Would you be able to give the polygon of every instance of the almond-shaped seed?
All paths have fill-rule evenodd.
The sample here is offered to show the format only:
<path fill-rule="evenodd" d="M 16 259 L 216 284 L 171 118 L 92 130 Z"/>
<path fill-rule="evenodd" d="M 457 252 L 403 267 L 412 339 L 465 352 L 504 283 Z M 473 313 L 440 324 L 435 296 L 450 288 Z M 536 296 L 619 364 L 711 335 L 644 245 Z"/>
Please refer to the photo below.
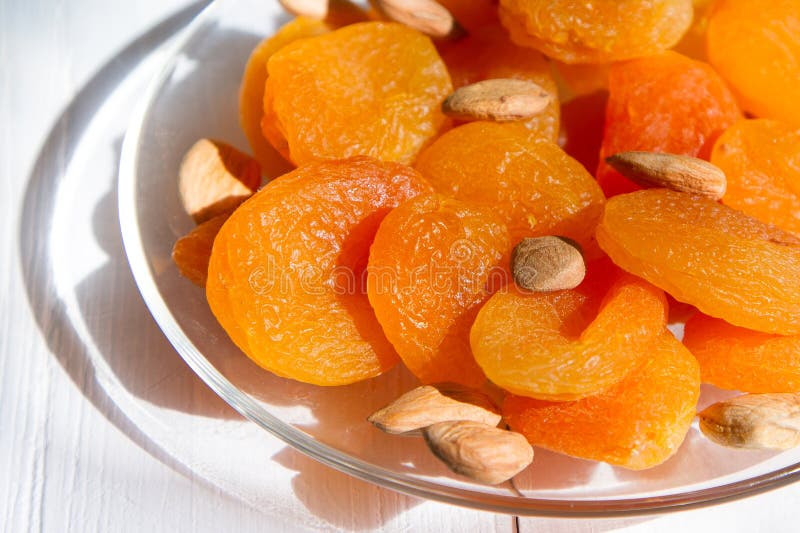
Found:
<path fill-rule="evenodd" d="M 770 394 L 748 394 L 714 404 L 698 414 L 700 430 L 710 439 L 724 446 L 739 448 L 787 450 L 800 445 L 800 394 L 784 394 L 772 393 Z"/>
<path fill-rule="evenodd" d="M 494 485 L 507 481 L 531 464 L 534 453 L 531 446 L 523 435 L 477 422 L 469 421 L 452 421 L 433 424 L 422 431 L 427 444 L 433 453 L 440 459 L 454 472 L 479 482 Z"/>
<path fill-rule="evenodd" d="M 501 416 L 489 397 L 478 391 L 455 384 L 443 384 L 420 386 L 404 394 L 388 405 L 372 414 L 368 419 L 373 425 L 390 434 L 405 434 L 418 431 L 425 427 L 438 422 L 457 420 L 470 420 L 494 426 L 500 422 Z"/>
<path fill-rule="evenodd" d="M 533 117 L 545 110 L 552 100 L 552 95 L 542 87 L 532 81 L 513 79 L 489 79 L 459 88 L 444 100 L 441 110 L 449 117 L 464 120 L 517 121 Z"/>
<path fill-rule="evenodd" d="M 624 176 L 642 187 L 650 188 L 655 187 L 668 188 L 673 190 L 706 196 L 719 201 L 724 195 L 727 188 L 727 180 L 725 174 L 719 167 L 701 159 L 683 155 L 652 152 L 629 151 L 616 154 L 607 158 L 606 162 Z"/>
<path fill-rule="evenodd" d="M 279 2 L 284 9 L 291 14 L 297 16 L 303 16 L 321 20 L 327 18 L 329 7 L 328 0 L 279 0 Z"/>
<path fill-rule="evenodd" d="M 455 39 L 464 35 L 465 31 L 446 8 L 434 0 L 373 0 L 372 2 L 382 14 L 391 20 L 405 25 L 431 37 L 441 39 Z"/>
<path fill-rule="evenodd" d="M 250 196 L 259 186 L 261 181 L 260 167 L 257 161 L 248 155 L 223 142 L 207 139 L 201 139 L 188 150 L 184 157 L 179 170 L 179 191 L 182 203 L 187 213 L 191 215 L 198 224 L 216 213 L 237 201 L 230 198 Z"/>
<path fill-rule="evenodd" d="M 578 245 L 569 239 L 556 236 L 546 236 L 542 237 L 523 239 L 513 250 L 511 260 L 512 275 L 516 284 L 520 287 L 529 291 L 544 292 L 572 289 L 580 285 L 586 274 L 585 263 Z"/>

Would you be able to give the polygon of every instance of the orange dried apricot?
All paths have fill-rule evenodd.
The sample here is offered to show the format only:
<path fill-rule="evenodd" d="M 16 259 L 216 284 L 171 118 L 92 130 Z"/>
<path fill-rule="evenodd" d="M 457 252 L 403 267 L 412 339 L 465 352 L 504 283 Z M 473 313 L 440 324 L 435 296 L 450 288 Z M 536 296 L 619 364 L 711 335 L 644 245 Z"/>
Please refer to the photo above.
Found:
<path fill-rule="evenodd" d="M 477 387 L 485 382 L 485 377 L 472 356 L 469 344 L 469 331 L 477 311 L 489 295 L 486 288 L 491 276 L 500 272 L 498 264 L 510 245 L 506 228 L 500 219 L 490 211 L 437 195 L 424 195 L 403 204 L 387 215 L 377 232 L 369 257 L 368 296 L 384 332 L 408 368 L 424 383 L 454 382 Z"/>
<path fill-rule="evenodd" d="M 800 334 L 800 238 L 704 197 L 662 189 L 650 189 L 614 197 L 607 202 L 604 215 L 597 229 L 597 239 L 600 246 L 617 265 L 665 290 L 678 300 L 695 306 L 703 312 L 739 326 L 770 333 Z"/>
<path fill-rule="evenodd" d="M 492 382 L 514 394 L 541 399 L 560 401 L 572 400 L 601 392 L 616 384 L 638 365 L 647 354 L 646 348 L 666 329 L 666 301 L 663 293 L 651 285 L 628 274 L 619 273 L 606 259 L 590 264 L 585 281 L 577 289 L 547 293 L 523 293 L 515 289 L 494 294 L 478 313 L 471 331 L 470 340 L 475 359 Z"/>
<path fill-rule="evenodd" d="M 712 5 L 707 34 L 707 50 L 710 62 L 722 76 L 729 82 L 740 97 L 744 109 L 760 117 L 780 120 L 800 128 L 800 99 L 798 93 L 800 80 L 800 0 L 771 0 L 767 2 L 758 2 L 751 0 L 720 0 Z"/>
<path fill-rule="evenodd" d="M 471 204 L 490 208 L 502 218 L 509 230 L 513 244 L 526 237 L 554 234 L 569 237 L 584 246 L 591 244 L 594 227 L 602 211 L 604 197 L 595 180 L 581 165 L 553 143 L 545 140 L 532 140 L 525 132 L 496 123 L 475 122 L 450 130 L 420 154 L 416 167 L 440 193 Z"/>
<path fill-rule="evenodd" d="M 691 58 L 703 61 L 707 61 L 706 45 L 706 35 L 710 13 L 710 9 L 715 0 L 693 0 L 694 16 L 690 27 L 681 40 L 672 50 Z"/>
<path fill-rule="evenodd" d="M 604 158 L 625 151 L 654 151 L 686 155 L 707 159 L 713 143 L 722 132 L 742 117 L 733 95 L 723 81 L 709 65 L 685 57 L 673 52 L 666 52 L 659 55 L 613 65 L 610 70 L 609 87 L 610 91 L 600 161 L 596 176 L 607 196 L 633 191 L 639 188 L 605 163 Z"/>
<path fill-rule="evenodd" d="M 440 109 L 441 102 L 453 88 L 446 68 L 429 38 L 398 23 L 366 22 L 345 27 L 327 34 L 296 41 L 275 52 L 268 62 L 268 78 L 265 91 L 265 115 L 261 128 L 272 143 L 277 131 L 284 140 L 292 161 L 296 164 L 361 155 L 366 155 L 389 161 L 412 163 L 419 150 L 433 138 L 447 122 Z"/>
<path fill-rule="evenodd" d="M 220 229 L 231 213 L 227 212 L 216 216 L 203 222 L 187 234 L 176 241 L 172 253 L 172 258 L 182 276 L 186 278 L 199 287 L 205 287 L 207 278 L 209 261 L 214 240 Z"/>
<path fill-rule="evenodd" d="M 538 49 L 547 55 L 567 63 L 605 63 L 649 55 L 665 50 L 678 42 L 689 27 L 693 13 L 691 0 L 595 0 L 591 2 L 581 2 L 573 0 L 500 0 L 500 18 L 516 43 Z"/>
<path fill-rule="evenodd" d="M 476 31 L 483 26 L 498 23 L 497 0 L 437 0 L 440 4 L 447 8 L 460 25 L 471 32 Z"/>
<path fill-rule="evenodd" d="M 758 332 L 731 325 L 724 321 L 698 313 L 686 322 L 683 342 L 699 361 L 703 381 L 721 388 L 753 393 L 800 393 L 800 335 L 784 336 Z"/>
<path fill-rule="evenodd" d="M 608 100 L 608 91 L 598 91 L 593 93 L 577 96 L 562 104 L 561 109 L 561 139 L 563 148 L 566 153 L 581 163 L 587 170 L 594 171 L 598 163 L 603 134 L 603 128 L 605 120 L 605 111 Z"/>
<path fill-rule="evenodd" d="M 555 79 L 558 86 L 560 98 L 563 103 L 580 96 L 586 95 L 600 91 L 608 92 L 609 64 L 569 64 L 556 61 L 551 61 Z"/>
<path fill-rule="evenodd" d="M 213 247 L 206 293 L 212 311 L 237 345 L 256 363 L 278 375 L 318 385 L 341 385 L 376 376 L 396 363 L 397 355 L 383 334 L 368 301 L 363 275 L 373 237 L 382 219 L 392 208 L 430 188 L 414 170 L 399 164 L 381 162 L 362 157 L 306 165 L 271 182 L 238 208 L 220 230 Z"/>
<path fill-rule="evenodd" d="M 261 166 L 263 172 L 269 177 L 275 177 L 288 171 L 292 166 L 267 140 L 262 132 L 261 123 L 264 112 L 264 93 L 267 76 L 267 61 L 277 51 L 286 45 L 299 39 L 327 33 L 331 30 L 323 21 L 302 17 L 298 17 L 285 24 L 273 35 L 260 42 L 252 52 L 247 62 L 242 80 L 239 98 L 239 121 L 256 159 Z"/>
<path fill-rule="evenodd" d="M 557 94 L 557 87 L 552 75 L 550 66 L 545 57 L 534 51 L 516 46 L 508 38 L 504 30 L 498 24 L 482 28 L 462 39 L 451 43 L 447 42 L 440 45 L 442 57 L 448 68 L 455 88 L 494 78 L 508 78 L 528 80 L 536 83 L 553 96 L 547 108 L 535 117 L 522 122 L 506 123 L 510 127 L 523 125 L 537 137 L 546 138 L 554 141 L 558 138 L 559 124 L 559 108 Z"/>
<path fill-rule="evenodd" d="M 506 396 L 502 412 L 511 429 L 524 434 L 531 444 L 557 452 L 581 458 L 600 461 L 634 470 L 650 468 L 664 462 L 676 452 L 684 439 L 694 418 L 700 390 L 700 375 L 697 362 L 690 352 L 669 333 L 665 333 L 652 341 L 645 363 L 608 391 L 572 402 L 551 402 L 516 396 Z"/>
<path fill-rule="evenodd" d="M 724 203 L 768 223 L 774 224 L 788 231 L 800 234 L 800 129 L 780 122 L 766 119 L 743 120 L 730 127 L 717 141 L 712 152 L 711 161 L 723 170 L 727 177 L 727 191 L 723 199 Z"/>

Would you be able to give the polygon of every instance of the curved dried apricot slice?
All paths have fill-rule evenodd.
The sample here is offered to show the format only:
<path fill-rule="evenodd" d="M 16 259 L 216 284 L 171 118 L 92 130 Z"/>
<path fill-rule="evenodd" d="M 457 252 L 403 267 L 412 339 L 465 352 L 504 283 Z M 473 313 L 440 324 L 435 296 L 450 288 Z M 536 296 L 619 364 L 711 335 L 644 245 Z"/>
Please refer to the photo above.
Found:
<path fill-rule="evenodd" d="M 580 2 L 573 0 L 500 0 L 500 18 L 516 43 L 538 49 L 547 55 L 567 63 L 605 63 L 649 55 L 668 49 L 679 41 L 690 25 L 693 13 L 692 0 L 595 0 L 591 2 Z"/>
<path fill-rule="evenodd" d="M 625 151 L 649 151 L 673 153 L 707 159 L 713 143 L 722 132 L 742 117 L 734 97 L 723 81 L 709 65 L 684 57 L 672 51 L 611 66 L 609 81 L 609 96 L 600 162 L 596 176 L 607 196 L 633 191 L 639 188 L 605 163 L 604 158 Z"/>
<path fill-rule="evenodd" d="M 455 89 L 487 79 L 502 78 L 522 79 L 536 83 L 553 96 L 547 108 L 536 116 L 524 121 L 505 124 L 509 127 L 525 126 L 534 136 L 556 141 L 559 130 L 559 108 L 557 87 L 552 75 L 550 65 L 544 56 L 533 51 L 514 45 L 500 26 L 495 25 L 482 28 L 460 40 L 441 44 L 440 48 L 443 60 L 448 67 Z"/>
<path fill-rule="evenodd" d="M 675 453 L 684 439 L 694 418 L 700 390 L 700 378 L 697 360 L 669 333 L 665 333 L 651 342 L 646 363 L 635 370 L 613 388 L 603 393 L 571 402 L 550 402 L 515 396 L 506 397 L 503 407 L 503 415 L 512 429 L 525 435 L 532 445 L 572 456 L 599 461 L 636 470 L 650 468 L 662 463 Z"/>
<path fill-rule="evenodd" d="M 710 62 L 731 85 L 740 97 L 744 108 L 759 117 L 778 119 L 800 128 L 800 99 L 797 94 L 800 82 L 800 0 L 772 0 L 768 2 L 755 2 L 751 0 L 721 0 L 713 4 L 707 31 L 707 49 Z"/>
<path fill-rule="evenodd" d="M 356 155 L 366 155 L 389 161 L 411 163 L 421 148 L 433 138 L 447 122 L 440 109 L 441 102 L 452 90 L 448 71 L 428 37 L 399 24 L 368 22 L 349 26 L 327 34 L 294 42 L 274 53 L 268 62 L 268 78 L 265 93 L 265 120 L 261 127 L 272 142 L 271 127 L 278 131 L 285 140 L 292 161 L 298 165 L 313 161 L 344 158 Z"/>
<path fill-rule="evenodd" d="M 448 9 L 455 19 L 465 28 L 471 32 L 475 32 L 481 27 L 499 22 L 497 9 L 496 0 L 438 0 L 439 3 Z"/>
<path fill-rule="evenodd" d="M 319 385 L 337 385 L 350 383 L 380 374 L 397 362 L 397 356 L 382 332 L 368 301 L 363 280 L 370 245 L 382 219 L 392 208 L 422 192 L 431 192 L 428 186 L 414 170 L 399 164 L 377 162 L 368 158 L 356 158 L 349 160 L 306 165 L 271 182 L 238 208 L 220 230 L 213 247 L 206 293 L 211 309 L 237 345 L 259 365 L 281 376 Z"/>
<path fill-rule="evenodd" d="M 387 215 L 376 234 L 369 258 L 368 296 L 383 330 L 408 368 L 424 383 L 451 381 L 470 386 L 480 386 L 486 379 L 472 356 L 469 344 L 469 330 L 480 306 L 488 297 L 487 286 L 492 275 L 506 275 L 497 265 L 510 246 L 506 228 L 500 219 L 489 210 L 470 206 L 461 202 L 436 195 L 418 197 L 402 205 Z"/>
<path fill-rule="evenodd" d="M 741 213 L 707 198 L 663 189 L 651 189 L 618 196 L 609 200 L 597 231 L 598 243 L 617 265 L 665 290 L 678 300 L 695 306 L 703 312 L 743 327 L 771 333 L 800 334 L 800 238 Z"/>
<path fill-rule="evenodd" d="M 606 259 L 591 264 L 586 281 L 576 289 L 551 293 L 522 293 L 517 290 L 496 293 L 480 310 L 471 331 L 470 340 L 475 359 L 491 381 L 514 394 L 541 399 L 560 401 L 572 400 L 601 392 L 616 384 L 638 365 L 647 354 L 646 348 L 666 329 L 666 301 L 663 293 L 651 285 L 628 274 L 618 274 Z M 609 270 L 618 278 L 609 287 L 608 278 Z"/>
<path fill-rule="evenodd" d="M 749 215 L 800 235 L 800 129 L 772 120 L 760 119 L 756 120 L 743 120 L 730 127 L 717 141 L 712 152 L 711 161 L 723 170 L 727 177 L 727 191 L 723 199 L 724 203 Z"/>
<path fill-rule="evenodd" d="M 260 42 L 252 52 L 247 62 L 242 80 L 239 98 L 239 116 L 240 124 L 255 156 L 261 166 L 263 172 L 269 177 L 275 177 L 288 171 L 291 167 L 287 160 L 270 144 L 262 133 L 261 124 L 264 109 L 263 105 L 265 85 L 267 78 L 267 61 L 277 51 L 286 45 L 299 39 L 328 33 L 331 29 L 322 21 L 303 17 L 299 17 L 292 20 L 279 29 L 276 33 Z"/>
<path fill-rule="evenodd" d="M 683 342 L 697 358 L 700 364 L 702 380 L 721 388 L 753 393 L 800 393 L 800 335 L 786 336 L 758 332 L 731 325 L 724 321 L 698 313 L 686 323 Z"/>
<path fill-rule="evenodd" d="M 566 236 L 585 246 L 591 244 L 594 227 L 602 211 L 604 197 L 595 180 L 581 165 L 553 143 L 545 140 L 532 140 L 523 130 L 506 128 L 501 123 L 475 122 L 458 127 L 446 133 L 420 154 L 416 167 L 440 193 L 471 204 L 489 208 L 502 218 L 509 230 L 513 244 L 525 237 L 548 235 Z"/>

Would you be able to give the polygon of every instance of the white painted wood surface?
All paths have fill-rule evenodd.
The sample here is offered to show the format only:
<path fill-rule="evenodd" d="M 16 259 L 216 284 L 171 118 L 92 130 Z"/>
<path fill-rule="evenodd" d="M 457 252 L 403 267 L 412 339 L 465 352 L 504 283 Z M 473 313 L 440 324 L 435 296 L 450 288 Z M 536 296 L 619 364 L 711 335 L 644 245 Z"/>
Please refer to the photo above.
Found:
<path fill-rule="evenodd" d="M 131 64 L 150 55 L 163 34 L 184 24 L 198 5 L 185 0 L 59 0 L 0 0 L 0 208 L 3 223 L 0 227 L 0 388 L 0 530 L 5 531 L 294 531 L 317 530 L 400 531 L 514 531 L 517 527 L 513 517 L 424 502 L 360 482 L 312 461 L 265 434 L 265 450 L 280 450 L 269 458 L 264 476 L 275 478 L 275 504 L 254 506 L 228 494 L 185 466 L 191 458 L 171 455 L 149 435 L 138 428 L 106 393 L 87 355 L 86 340 L 66 325 L 49 269 L 60 268 L 47 262 L 53 248 L 47 240 L 48 209 L 53 207 L 50 184 L 59 178 L 73 150 L 73 141 Z M 102 176 L 86 171 L 86 204 L 101 246 L 102 268 L 89 271 L 78 292 L 80 308 L 96 349 L 130 363 L 135 372 L 144 356 L 136 351 L 158 345 L 170 379 L 182 385 L 181 407 L 212 409 L 234 419 L 236 415 L 215 398 L 170 349 L 146 312 L 121 253 L 112 190 L 95 190 L 113 183 L 113 159 L 98 158 L 96 167 Z M 742 501 L 707 509 L 656 517 L 615 520 L 585 520 L 519 519 L 520 531 L 673 531 L 677 529 L 743 531 L 793 531 L 800 514 L 798 485 Z M 148 385 L 135 392 L 142 402 L 160 402 L 153 395 L 158 388 Z M 117 115 L 104 127 L 118 136 L 126 117 Z M 149 39 L 136 40 L 161 22 L 163 27 Z"/>

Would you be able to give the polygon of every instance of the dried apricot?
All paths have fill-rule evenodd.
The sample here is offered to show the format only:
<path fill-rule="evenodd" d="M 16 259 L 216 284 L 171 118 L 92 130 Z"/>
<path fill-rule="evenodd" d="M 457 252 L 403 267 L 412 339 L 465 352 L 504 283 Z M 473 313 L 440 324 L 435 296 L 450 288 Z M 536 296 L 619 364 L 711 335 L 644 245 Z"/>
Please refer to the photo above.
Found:
<path fill-rule="evenodd" d="M 647 354 L 646 348 L 666 329 L 666 301 L 663 293 L 651 285 L 628 274 L 622 274 L 606 260 L 602 259 L 590 265 L 586 279 L 577 289 L 547 293 L 523 293 L 513 289 L 494 294 L 478 313 L 470 334 L 471 346 L 476 360 L 491 381 L 514 394 L 541 399 L 559 401 L 572 400 L 601 392 L 616 384 L 638 365 Z"/>
<path fill-rule="evenodd" d="M 499 22 L 497 10 L 497 4 L 496 0 L 437 0 L 440 4 L 447 8 L 457 21 L 465 28 L 471 32 L 477 31 L 481 27 Z"/>
<path fill-rule="evenodd" d="M 736 325 L 770 333 L 800 334 L 800 238 L 704 197 L 662 189 L 649 189 L 615 197 L 609 200 L 597 231 L 598 243 L 617 265 L 665 290 L 678 300 L 695 306 L 703 312 Z"/>
<path fill-rule="evenodd" d="M 214 241 L 221 227 L 231 214 L 227 212 L 216 216 L 204 222 L 176 241 L 172 253 L 172 258 L 182 276 L 188 279 L 197 286 L 205 287 L 207 278 L 209 262 Z"/>
<path fill-rule="evenodd" d="M 557 94 L 557 87 L 552 75 L 550 66 L 545 57 L 534 51 L 516 46 L 508 38 L 504 30 L 497 25 L 483 27 L 463 39 L 450 43 L 444 43 L 440 45 L 442 57 L 448 67 L 455 89 L 484 80 L 498 78 L 524 79 L 536 83 L 553 96 L 547 108 L 535 117 L 509 126 L 513 127 L 524 124 L 535 136 L 549 139 L 554 141 L 558 138 L 559 124 L 559 108 Z"/>
<path fill-rule="evenodd" d="M 702 380 L 721 388 L 753 393 L 800 393 L 800 335 L 786 336 L 758 332 L 731 325 L 724 321 L 698 313 L 686 322 L 683 342 L 697 358 L 700 364 Z"/>
<path fill-rule="evenodd" d="M 723 199 L 724 203 L 768 223 L 774 224 L 788 231 L 800 234 L 800 129 L 772 120 L 760 119 L 756 120 L 743 120 L 730 127 L 717 141 L 712 152 L 711 161 L 722 169 L 727 175 L 727 191 Z"/>
<path fill-rule="evenodd" d="M 441 102 L 453 90 L 448 72 L 429 38 L 400 24 L 376 22 L 368 22 L 348 26 L 330 33 L 293 42 L 274 53 L 268 62 L 268 78 L 265 91 L 265 119 L 262 124 L 265 135 L 274 143 L 274 131 L 279 132 L 285 142 L 292 161 L 298 165 L 313 161 L 344 158 L 356 155 L 367 155 L 384 160 L 408 163 L 413 162 L 419 150 L 433 138 L 447 122 L 440 109 Z"/>
<path fill-rule="evenodd" d="M 639 188 L 606 164 L 603 158 L 625 151 L 650 151 L 674 153 L 707 159 L 713 143 L 722 132 L 742 117 L 732 94 L 723 81 L 709 65 L 685 57 L 673 52 L 666 52 L 659 55 L 613 65 L 610 70 L 609 87 L 610 91 L 600 161 L 596 176 L 607 196 L 633 191 Z"/>
<path fill-rule="evenodd" d="M 422 192 L 430 192 L 430 188 L 414 170 L 399 164 L 381 162 L 362 157 L 348 160 L 306 165 L 271 182 L 238 208 L 220 230 L 213 247 L 206 293 L 211 309 L 230 336 L 255 362 L 278 375 L 320 385 L 337 385 L 350 383 L 380 374 L 397 362 L 397 355 L 383 334 L 368 301 L 363 275 L 373 237 L 382 219 L 392 208 Z"/>
<path fill-rule="evenodd" d="M 636 470 L 650 468 L 662 463 L 675 453 L 686 436 L 695 413 L 700 390 L 700 374 L 697 361 L 670 333 L 665 333 L 652 341 L 645 362 L 609 391 L 572 402 L 551 402 L 516 396 L 507 396 L 503 406 L 503 415 L 512 429 L 525 435 L 531 444 L 564 454 L 599 461 Z"/>
<path fill-rule="evenodd" d="M 261 124 L 263 113 L 264 91 L 267 78 L 267 61 L 277 51 L 286 45 L 299 39 L 328 33 L 330 29 L 323 21 L 302 17 L 298 17 L 285 24 L 273 35 L 260 42 L 252 52 L 247 62 L 242 80 L 239 98 L 239 116 L 240 124 L 255 156 L 261 166 L 263 172 L 270 178 L 283 174 L 291 168 L 291 164 L 270 144 L 262 133 Z"/>
<path fill-rule="evenodd" d="M 591 242 L 594 227 L 602 211 L 604 197 L 595 180 L 578 162 L 568 156 L 554 143 L 544 140 L 532 140 L 523 130 L 506 128 L 502 123 L 476 122 L 455 128 L 442 136 L 420 154 L 416 167 L 440 193 L 474 205 L 482 206 L 495 211 L 507 225 L 513 244 L 525 237 L 554 234 L 569 237 L 587 247 Z"/>
<path fill-rule="evenodd" d="M 489 295 L 486 288 L 491 275 L 501 272 L 497 265 L 510 245 L 507 231 L 501 219 L 488 210 L 436 195 L 425 195 L 403 204 L 386 216 L 375 237 L 369 260 L 368 296 L 383 330 L 407 367 L 424 383 L 455 382 L 470 386 L 479 386 L 486 380 L 472 355 L 469 344 L 469 331 L 477 311 Z"/>
<path fill-rule="evenodd" d="M 706 45 L 706 35 L 710 13 L 710 9 L 715 0 L 693 0 L 694 16 L 690 27 L 681 40 L 672 50 L 691 58 L 703 61 L 707 61 Z"/>
<path fill-rule="evenodd" d="M 679 41 L 690 25 L 693 13 L 691 0 L 595 0 L 591 2 L 580 2 L 573 0 L 500 0 L 500 18 L 517 44 L 533 47 L 554 58 L 567 63 L 605 63 L 649 55 L 668 49 Z"/>
<path fill-rule="evenodd" d="M 800 80 L 800 0 L 772 0 L 768 2 L 756 2 L 752 0 L 719 0 L 712 6 L 707 33 L 707 50 L 710 62 L 731 85 L 740 97 L 744 109 L 760 117 L 780 120 L 800 128 L 800 99 L 798 95 Z"/>
<path fill-rule="evenodd" d="M 594 171 L 598 163 L 603 134 L 603 127 L 605 120 L 605 111 L 608 100 L 608 91 L 598 91 L 593 93 L 577 96 L 562 104 L 561 109 L 561 138 L 564 151 L 583 165 L 587 170 Z"/>

